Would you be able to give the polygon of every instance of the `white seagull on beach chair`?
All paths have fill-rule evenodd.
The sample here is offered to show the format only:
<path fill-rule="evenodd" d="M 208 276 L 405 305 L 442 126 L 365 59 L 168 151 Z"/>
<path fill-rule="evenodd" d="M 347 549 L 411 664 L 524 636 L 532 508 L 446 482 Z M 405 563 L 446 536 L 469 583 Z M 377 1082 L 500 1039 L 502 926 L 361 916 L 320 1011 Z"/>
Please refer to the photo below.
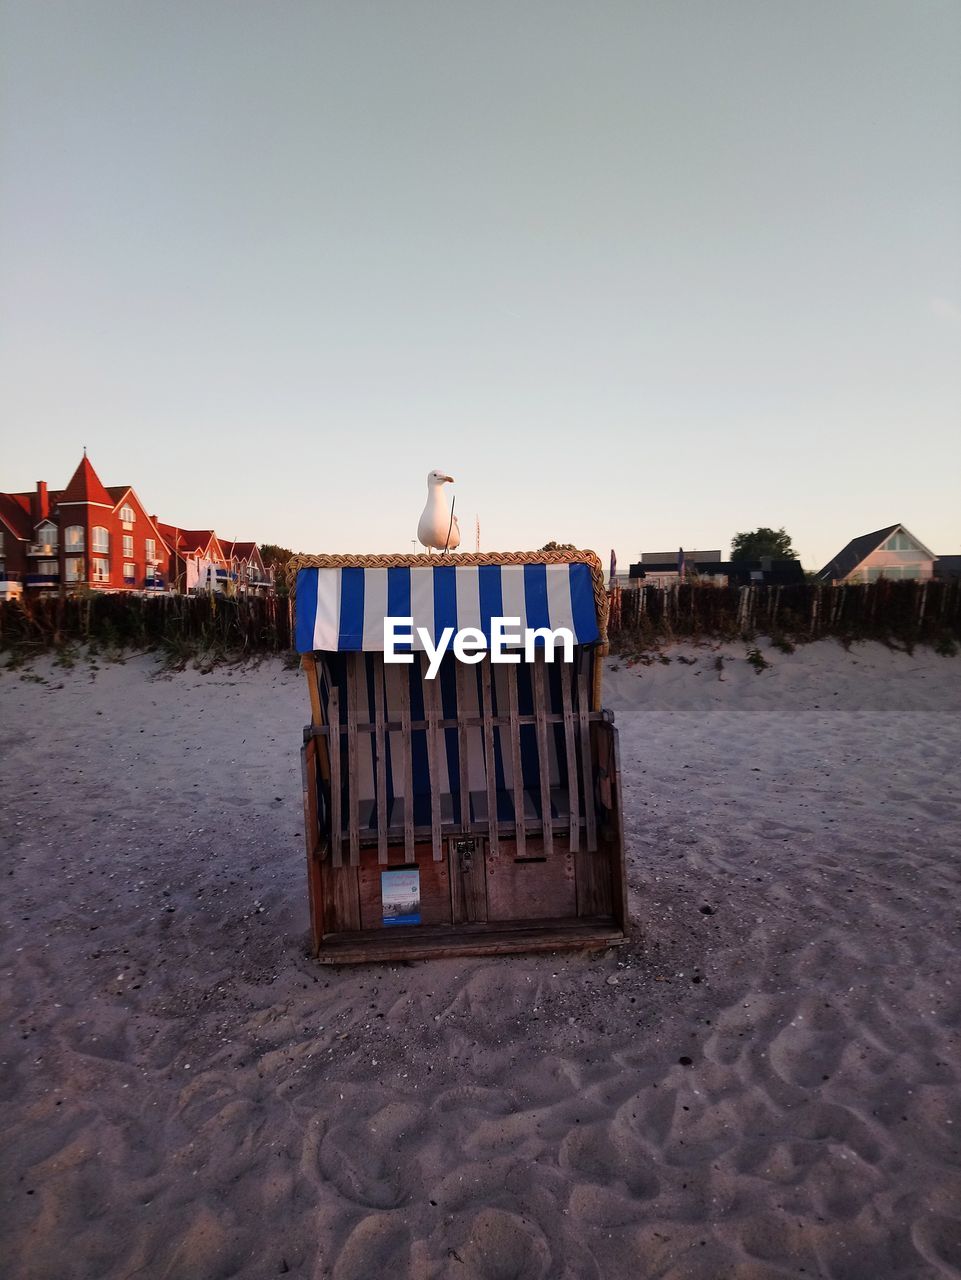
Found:
<path fill-rule="evenodd" d="M 420 518 L 417 530 L 418 541 L 430 552 L 432 548 L 442 552 L 455 550 L 460 545 L 460 534 L 457 520 L 447 502 L 443 487 L 447 483 L 453 483 L 453 478 L 440 470 L 432 470 L 427 476 L 428 490 L 427 502 Z"/>

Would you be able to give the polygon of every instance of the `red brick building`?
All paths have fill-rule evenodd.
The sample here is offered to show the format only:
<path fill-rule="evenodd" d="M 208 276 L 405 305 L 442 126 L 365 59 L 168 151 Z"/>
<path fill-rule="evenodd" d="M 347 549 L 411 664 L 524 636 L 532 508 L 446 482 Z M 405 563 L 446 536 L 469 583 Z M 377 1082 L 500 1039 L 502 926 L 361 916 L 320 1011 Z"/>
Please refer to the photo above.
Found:
<path fill-rule="evenodd" d="M 228 542 L 222 540 L 221 545 L 229 563 L 230 570 L 241 594 L 267 594 L 273 591 L 274 587 L 273 569 L 265 567 L 257 543 L 244 541 Z"/>
<path fill-rule="evenodd" d="M 50 491 L 44 481 L 37 481 L 36 492 L 0 494 L 0 599 L 20 594 L 21 589 L 51 590 L 89 588 L 102 591 L 231 590 L 231 556 L 225 555 L 214 532 L 182 530 L 161 522 L 149 514 L 131 485 L 104 486 L 85 453 L 64 491 Z M 212 566 L 200 582 L 200 566 Z"/>

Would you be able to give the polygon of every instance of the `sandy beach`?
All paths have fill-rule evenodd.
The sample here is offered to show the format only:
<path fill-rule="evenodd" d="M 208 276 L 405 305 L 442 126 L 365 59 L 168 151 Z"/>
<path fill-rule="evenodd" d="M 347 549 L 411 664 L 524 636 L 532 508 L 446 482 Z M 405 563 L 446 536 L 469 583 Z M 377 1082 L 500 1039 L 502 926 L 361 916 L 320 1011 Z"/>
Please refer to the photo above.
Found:
<path fill-rule="evenodd" d="M 309 708 L 302 676 L 277 662 L 164 675 L 150 656 L 60 668 L 47 659 L 0 675 L 0 846 L 2 850 L 2 1274 L 9 1280 L 260 1280 L 283 1273 L 311 1280 L 648 1280 L 759 1280 L 799 1276 L 851 1280 L 961 1276 L 961 659 L 823 641 L 788 655 L 761 645 L 771 667 L 756 673 L 740 645 L 673 648 L 650 664 L 609 659 L 604 700 L 620 727 L 633 939 L 609 952 L 327 969 L 309 959 L 298 745 Z"/>

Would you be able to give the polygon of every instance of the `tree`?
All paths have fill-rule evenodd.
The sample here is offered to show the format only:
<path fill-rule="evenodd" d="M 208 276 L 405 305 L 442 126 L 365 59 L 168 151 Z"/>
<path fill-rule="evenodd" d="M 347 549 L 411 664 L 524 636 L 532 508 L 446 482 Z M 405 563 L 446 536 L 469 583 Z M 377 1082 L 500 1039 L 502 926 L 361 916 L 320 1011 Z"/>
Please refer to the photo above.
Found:
<path fill-rule="evenodd" d="M 540 551 L 572 551 L 577 549 L 574 544 L 566 543 L 562 543 L 552 540 L 540 548 Z"/>
<path fill-rule="evenodd" d="M 273 544 L 261 544 L 259 550 L 265 567 L 273 567 L 277 594 L 281 596 L 287 596 L 288 592 L 285 573 L 287 565 L 293 554 L 292 550 Z"/>
<path fill-rule="evenodd" d="M 758 560 L 764 557 L 780 560 L 797 558 L 797 554 L 791 544 L 791 539 L 783 527 L 777 530 L 766 527 L 760 527 L 754 531 L 736 533 L 731 544 L 731 561 Z"/>

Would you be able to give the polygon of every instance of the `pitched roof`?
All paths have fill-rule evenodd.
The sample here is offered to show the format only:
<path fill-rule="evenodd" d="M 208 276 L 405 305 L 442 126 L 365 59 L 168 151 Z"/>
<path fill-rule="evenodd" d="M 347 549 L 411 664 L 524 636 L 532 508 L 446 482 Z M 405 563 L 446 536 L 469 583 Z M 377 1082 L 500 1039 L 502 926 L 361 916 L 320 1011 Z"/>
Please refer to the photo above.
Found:
<path fill-rule="evenodd" d="M 124 496 L 131 491 L 133 486 L 125 485 L 123 486 L 106 486 L 106 490 L 112 499 L 115 505 L 119 503 Z"/>
<path fill-rule="evenodd" d="M 22 499 L 30 495 L 24 495 L 0 493 L 0 517 L 8 529 L 18 538 L 27 539 L 32 538 L 33 524 L 29 503 L 24 504 Z"/>
<path fill-rule="evenodd" d="M 154 522 L 163 539 L 171 550 L 180 550 L 179 531 L 172 526 L 156 519 Z"/>
<path fill-rule="evenodd" d="M 59 500 L 60 505 L 72 503 L 97 503 L 113 508 L 114 501 L 100 480 L 85 453 Z"/>
<path fill-rule="evenodd" d="M 214 536 L 213 530 L 183 530 L 179 530 L 181 537 L 181 544 L 184 550 L 197 552 L 205 550 Z"/>
<path fill-rule="evenodd" d="M 829 562 L 819 571 L 817 578 L 825 580 L 842 579 L 850 573 L 889 536 L 900 527 L 896 524 L 874 532 L 866 534 L 852 540 Z"/>
<path fill-rule="evenodd" d="M 917 543 L 920 549 L 930 555 L 927 548 L 902 524 L 898 523 L 853 539 L 829 562 L 817 574 L 818 579 L 828 581 L 844 579 L 868 556 L 880 547 L 894 532 L 901 531 Z"/>
<path fill-rule="evenodd" d="M 204 551 L 215 536 L 213 530 L 189 530 L 173 526 L 165 522 L 157 521 L 156 527 L 170 547 L 183 554 L 195 553 Z"/>
<path fill-rule="evenodd" d="M 227 558 L 231 558 L 235 557 L 240 560 L 250 560 L 257 551 L 257 544 L 253 541 L 238 541 L 234 542 L 226 541 L 221 541 L 221 546 Z"/>

